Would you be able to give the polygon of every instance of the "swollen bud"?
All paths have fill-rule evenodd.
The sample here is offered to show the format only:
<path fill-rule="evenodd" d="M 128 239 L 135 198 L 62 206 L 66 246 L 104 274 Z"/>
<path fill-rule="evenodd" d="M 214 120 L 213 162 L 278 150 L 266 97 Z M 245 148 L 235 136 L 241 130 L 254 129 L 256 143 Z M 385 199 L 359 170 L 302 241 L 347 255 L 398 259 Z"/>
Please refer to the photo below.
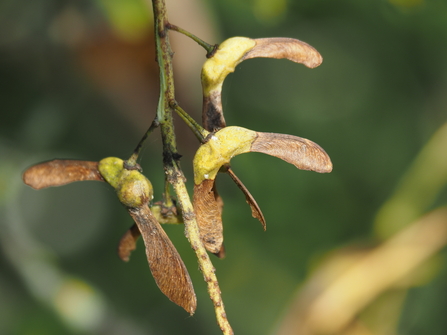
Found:
<path fill-rule="evenodd" d="M 118 158 L 113 157 L 109 157 L 100 161 L 98 167 L 99 170 L 104 179 L 114 188 L 121 203 L 127 207 L 132 208 L 137 208 L 142 206 L 152 199 L 153 195 L 153 191 L 152 186 L 149 180 L 137 170 L 129 170 L 124 167 L 124 161 Z"/>
<path fill-rule="evenodd" d="M 127 207 L 135 208 L 140 207 L 145 204 L 152 199 L 153 195 L 152 186 L 149 180 L 137 170 L 128 170 L 124 169 L 121 175 L 120 181 L 116 189 L 117 195 L 121 203 L 122 203 Z"/>
<path fill-rule="evenodd" d="M 255 140 L 257 136 L 256 132 L 242 127 L 230 126 L 231 127 L 226 127 L 216 132 L 210 137 L 208 141 L 200 146 L 195 155 L 193 160 L 194 174 L 194 180 L 196 185 L 198 185 L 206 179 L 214 180 L 220 168 L 226 164 L 229 164 L 232 157 L 244 153 L 249 152 L 252 144 Z"/>

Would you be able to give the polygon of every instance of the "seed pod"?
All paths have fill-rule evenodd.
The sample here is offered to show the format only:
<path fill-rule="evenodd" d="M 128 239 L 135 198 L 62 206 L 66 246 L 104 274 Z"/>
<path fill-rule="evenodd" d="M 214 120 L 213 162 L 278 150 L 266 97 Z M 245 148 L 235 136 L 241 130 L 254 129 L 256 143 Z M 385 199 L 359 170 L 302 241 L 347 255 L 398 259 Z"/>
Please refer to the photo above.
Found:
<path fill-rule="evenodd" d="M 238 186 L 243 191 L 252 210 L 252 215 L 260 220 L 265 230 L 265 220 L 256 202 L 246 188 L 234 174 L 229 167 L 230 159 L 237 155 L 248 152 L 259 152 L 274 156 L 294 165 L 300 169 L 326 173 L 332 171 L 332 164 L 328 155 L 319 145 L 309 140 L 299 137 L 290 135 L 258 132 L 240 127 L 231 126 L 222 129 L 214 133 L 207 142 L 201 145 L 197 151 L 193 161 L 194 171 L 194 194 L 193 201 L 202 240 L 205 246 L 210 252 L 217 253 L 221 250 L 223 239 L 221 214 L 222 210 L 217 198 L 215 188 L 215 177 L 223 165 Z"/>
<path fill-rule="evenodd" d="M 248 152 L 260 152 L 277 157 L 290 163 L 303 170 L 309 170 L 324 173 L 332 171 L 332 164 L 328 155 L 319 145 L 307 139 L 291 135 L 282 134 L 257 132 L 241 127 L 232 126 L 226 127 L 218 131 L 211 136 L 210 140 L 199 147 L 193 160 L 195 185 L 199 185 L 205 179 L 215 179 L 217 173 L 222 166 L 230 163 L 231 158 L 237 155 Z"/>
<path fill-rule="evenodd" d="M 153 195 L 152 185 L 148 179 L 138 171 L 134 170 L 130 171 L 124 170 L 121 176 L 121 179 L 117 188 L 116 189 L 117 195 L 121 203 L 128 207 L 132 208 L 136 208 L 148 203 L 148 201 L 152 199 Z"/>
<path fill-rule="evenodd" d="M 98 163 L 94 162 L 63 160 L 56 160 L 39 164 L 32 167 L 25 171 L 23 179 L 26 184 L 36 189 L 52 186 L 58 186 L 76 181 L 87 180 L 99 180 L 108 182 L 115 190 L 120 201 L 124 204 L 135 223 L 121 238 L 118 249 L 118 254 L 122 260 L 128 261 L 131 253 L 136 247 L 137 239 L 142 236 L 146 249 L 146 254 L 150 269 L 157 285 L 164 294 L 172 301 L 183 308 L 192 315 L 195 311 L 197 303 L 195 294 L 189 274 L 179 254 L 151 211 L 148 205 L 149 200 L 152 199 L 152 186 L 148 179 L 136 169 L 126 168 L 123 160 L 113 157 L 108 157 Z M 172 216 L 164 220 L 175 222 L 176 217 Z"/>
<path fill-rule="evenodd" d="M 224 128 L 212 135 L 206 143 L 201 145 L 197 151 L 193 160 L 194 172 L 194 180 L 196 185 L 200 184 L 203 180 L 208 179 L 214 180 L 220 168 L 229 163 L 232 157 L 250 151 L 250 148 L 253 142 L 256 138 L 256 132 L 245 128 L 232 126 Z"/>
<path fill-rule="evenodd" d="M 222 108 L 221 97 L 222 85 L 227 75 L 235 70 L 236 66 L 244 60 L 261 57 L 264 58 L 287 59 L 297 63 L 301 63 L 310 68 L 314 68 L 318 66 L 322 63 L 322 58 L 318 51 L 308 44 L 299 40 L 290 38 L 270 38 L 252 39 L 244 37 L 233 37 L 220 44 L 214 55 L 205 62 L 202 68 L 201 78 L 203 91 L 203 99 L 202 120 L 204 128 L 209 131 L 213 131 L 222 128 L 226 126 Z"/>
<path fill-rule="evenodd" d="M 148 206 L 148 202 L 153 196 L 152 186 L 149 180 L 136 169 L 126 168 L 123 160 L 113 157 L 103 159 L 99 163 L 99 170 L 106 181 L 114 188 L 121 203 L 125 205 L 135 224 L 121 238 L 118 249 L 118 254 L 122 260 L 128 261 L 131 253 L 136 247 L 136 242 L 140 235 L 145 243 L 147 260 L 152 274 L 159 289 L 172 301 L 183 308 L 192 315 L 195 311 L 197 303 L 195 294 L 189 274 L 180 256 Z"/>
<path fill-rule="evenodd" d="M 101 160 L 98 165 L 98 169 L 105 180 L 115 189 L 117 188 L 120 180 L 121 175 L 124 169 L 124 160 L 114 157 L 108 157 Z"/>
<path fill-rule="evenodd" d="M 148 201 L 152 199 L 153 195 L 153 191 L 152 186 L 149 180 L 137 170 L 129 170 L 125 168 L 123 160 L 113 157 L 109 157 L 100 161 L 98 167 L 100 172 L 106 181 L 114 188 L 121 203 L 130 208 L 136 208 L 148 203 Z"/>

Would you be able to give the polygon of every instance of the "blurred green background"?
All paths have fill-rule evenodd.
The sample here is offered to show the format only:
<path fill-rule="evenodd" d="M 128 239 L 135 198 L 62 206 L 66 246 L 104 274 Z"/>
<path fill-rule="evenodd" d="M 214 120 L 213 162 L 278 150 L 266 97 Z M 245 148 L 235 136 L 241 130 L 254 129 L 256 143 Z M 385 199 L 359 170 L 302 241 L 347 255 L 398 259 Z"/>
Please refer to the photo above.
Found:
<path fill-rule="evenodd" d="M 434 160 L 425 159 L 419 174 L 407 174 L 418 154 L 447 119 L 447 2 L 440 0 L 312 0 L 300 1 L 274 0 L 182 1 L 168 0 L 170 21 L 214 44 L 232 36 L 265 37 L 280 36 L 298 38 L 314 46 L 325 58 L 321 67 L 312 70 L 284 60 L 256 59 L 241 63 L 224 84 L 223 103 L 227 124 L 246 127 L 257 131 L 287 133 L 311 139 L 325 148 L 334 163 L 333 173 L 325 175 L 298 170 L 283 161 L 260 154 L 241 155 L 232 160 L 233 168 L 257 200 L 267 220 L 267 232 L 251 215 L 243 195 L 225 174 L 218 177 L 218 186 L 225 203 L 224 221 L 227 256 L 223 261 L 213 257 L 229 319 L 237 334 L 275 334 L 305 282 L 310 283 L 313 269 L 320 267 L 326 255 L 345 247 L 372 248 L 431 209 L 446 204 L 447 142 L 439 142 Z M 189 270 L 198 298 L 198 311 L 191 317 L 171 302 L 157 288 L 149 271 L 141 241 L 130 262 L 124 264 L 116 254 L 117 242 L 132 221 L 107 184 L 92 182 L 78 183 L 36 192 L 21 183 L 21 172 L 34 163 L 58 157 L 96 161 L 108 156 L 127 158 L 154 117 L 158 91 L 158 76 L 151 33 L 152 25 L 149 0 L 35 0 L 0 0 L 0 330 L 0 334 L 34 335 L 71 334 L 220 334 L 195 256 L 183 234 L 183 226 L 164 226 Z M 398 308 L 369 322 L 369 334 L 447 334 L 447 270 L 442 247 L 425 263 L 425 279 L 401 286 Z M 200 68 L 206 53 L 188 38 L 171 33 L 175 58 L 178 102 L 197 120 L 201 118 Z M 161 198 L 164 176 L 161 163 L 161 141 L 157 132 L 150 137 L 141 162 L 145 174 L 154 184 L 156 200 Z M 413 194 L 400 222 L 381 220 L 377 213 L 393 195 L 396 188 L 409 184 L 402 194 Z M 181 121 L 177 125 L 180 154 L 188 185 L 192 187 L 192 159 L 198 143 Z M 390 316 L 397 320 L 385 330 L 373 330 Z M 432 177 L 427 187 L 424 177 Z"/>

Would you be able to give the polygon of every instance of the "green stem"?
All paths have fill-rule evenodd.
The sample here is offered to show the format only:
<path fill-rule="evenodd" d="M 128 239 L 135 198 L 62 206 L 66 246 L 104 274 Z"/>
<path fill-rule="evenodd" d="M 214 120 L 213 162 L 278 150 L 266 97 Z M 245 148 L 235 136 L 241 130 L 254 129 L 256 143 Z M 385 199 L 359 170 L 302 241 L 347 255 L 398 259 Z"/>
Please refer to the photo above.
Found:
<path fill-rule="evenodd" d="M 167 26 L 168 29 L 178 32 L 190 38 L 196 42 L 201 46 L 207 51 L 207 53 L 206 57 L 208 58 L 212 57 L 218 46 L 217 44 L 213 45 L 209 44 L 193 34 L 175 25 L 169 23 Z"/>
<path fill-rule="evenodd" d="M 167 207 L 171 207 L 174 205 L 173 200 L 171 196 L 171 190 L 170 185 L 171 185 L 166 179 L 165 182 L 165 191 L 163 195 L 163 204 Z"/>
<path fill-rule="evenodd" d="M 174 78 L 172 64 L 172 51 L 170 45 L 168 31 L 166 27 L 168 23 L 166 8 L 164 0 L 153 0 L 154 18 L 154 29 L 156 45 L 156 56 L 159 67 L 160 75 L 160 94 L 157 109 L 157 116 L 160 123 L 163 146 L 163 162 L 168 182 L 172 181 L 168 179 L 173 178 L 174 166 L 178 166 L 178 160 L 180 156 L 177 152 L 175 135 L 172 114 L 172 108 L 168 102 L 175 101 Z"/>
<path fill-rule="evenodd" d="M 210 133 L 201 126 L 185 111 L 175 102 L 171 103 L 171 107 L 173 107 L 177 113 L 183 120 L 193 132 L 201 143 L 204 143 L 206 136 Z"/>
<path fill-rule="evenodd" d="M 202 272 L 207 283 L 209 295 L 213 303 L 218 324 L 224 335 L 232 335 L 233 332 L 226 316 L 214 267 L 201 240 L 199 230 L 195 216 L 194 209 L 185 186 L 183 174 L 180 168 L 179 161 L 180 156 L 177 152 L 176 145 L 172 114 L 173 108 L 169 102 L 175 101 L 174 80 L 172 65 L 172 53 L 167 32 L 168 22 L 165 3 L 165 0 L 153 0 L 155 34 L 157 58 L 160 71 L 160 93 L 159 104 L 157 108 L 157 116 L 160 123 L 161 132 L 163 143 L 163 161 L 167 181 L 172 184 L 182 211 L 183 219 L 185 226 L 185 234 L 197 256 L 199 265 Z"/>
<path fill-rule="evenodd" d="M 152 132 L 155 129 L 159 126 L 159 122 L 158 121 L 156 117 L 143 137 L 138 144 L 130 158 L 126 161 L 127 166 L 129 167 L 133 167 L 137 166 L 137 161 L 142 148 L 145 141 Z"/>

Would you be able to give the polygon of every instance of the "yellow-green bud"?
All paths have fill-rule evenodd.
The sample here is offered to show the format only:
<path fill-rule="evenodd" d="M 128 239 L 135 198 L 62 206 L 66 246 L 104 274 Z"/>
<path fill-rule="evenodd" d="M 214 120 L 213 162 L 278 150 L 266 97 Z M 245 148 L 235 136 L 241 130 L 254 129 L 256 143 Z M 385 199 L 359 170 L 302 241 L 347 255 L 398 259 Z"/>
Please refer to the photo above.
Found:
<path fill-rule="evenodd" d="M 101 160 L 98 165 L 98 169 L 103 178 L 115 189 L 117 188 L 121 175 L 124 169 L 123 165 L 124 161 L 121 159 L 114 157 L 108 157 Z"/>
<path fill-rule="evenodd" d="M 221 90 L 222 85 L 224 80 L 228 74 L 234 71 L 236 66 L 242 61 L 242 57 L 251 49 L 256 46 L 255 40 L 244 37 L 233 37 L 226 40 L 220 44 L 215 54 L 204 63 L 202 70 L 202 82 L 204 95 L 208 97 L 213 90 Z"/>
<path fill-rule="evenodd" d="M 128 170 L 124 168 L 124 161 L 118 158 L 113 157 L 109 157 L 100 161 L 98 167 L 99 170 L 104 179 L 114 188 L 121 203 L 128 207 L 135 208 L 143 205 L 153 198 L 153 191 L 152 186 L 149 180 L 137 170 Z"/>
<path fill-rule="evenodd" d="M 139 207 L 145 204 L 152 199 L 153 195 L 152 186 L 149 180 L 137 170 L 126 170 L 124 169 L 121 175 L 120 181 L 116 189 L 117 195 L 121 203 L 128 207 L 134 208 Z"/>
<path fill-rule="evenodd" d="M 196 185 L 199 185 L 204 179 L 215 179 L 216 176 L 219 170 L 224 164 L 228 164 L 233 157 L 240 154 L 245 153 L 250 151 L 251 145 L 257 136 L 256 132 L 245 128 L 233 126 L 229 126 L 222 129 L 213 134 L 210 138 L 209 141 L 201 145 L 197 151 L 193 160 L 194 174 L 194 180 Z"/>

